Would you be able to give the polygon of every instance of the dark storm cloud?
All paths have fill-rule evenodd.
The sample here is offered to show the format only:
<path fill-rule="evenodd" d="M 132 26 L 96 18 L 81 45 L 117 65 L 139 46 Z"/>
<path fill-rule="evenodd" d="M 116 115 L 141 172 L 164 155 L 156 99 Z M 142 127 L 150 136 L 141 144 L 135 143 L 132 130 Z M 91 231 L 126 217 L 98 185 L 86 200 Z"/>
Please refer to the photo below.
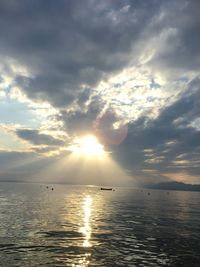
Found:
<path fill-rule="evenodd" d="M 141 66 L 140 57 L 145 53 L 154 49 L 155 53 L 149 60 L 144 57 L 144 66 L 152 72 L 159 70 L 162 74 L 165 70 L 174 76 L 179 70 L 186 80 L 191 80 L 188 74 L 192 71 L 199 72 L 200 62 L 200 37 L 199 33 L 200 25 L 200 1 L 196 0 L 181 1 L 167 0 L 110 0 L 106 1 L 92 0 L 29 0 L 14 1 L 0 0 L 0 54 L 1 62 L 6 62 L 5 72 L 10 73 L 9 60 L 12 59 L 20 65 L 27 67 L 29 76 L 18 72 L 14 78 L 13 85 L 21 88 L 30 99 L 48 101 L 60 111 L 56 118 L 64 123 L 64 129 L 70 134 L 85 132 L 93 130 L 94 123 L 107 103 L 94 90 L 98 83 L 112 75 L 118 73 L 128 66 Z M 199 142 L 200 138 L 198 129 L 191 125 L 199 116 L 200 83 L 199 79 L 194 79 L 188 86 L 188 90 L 180 95 L 179 100 L 160 109 L 160 113 L 156 119 L 150 119 L 144 116 L 130 122 L 128 136 L 120 145 L 112 147 L 112 155 L 129 170 L 141 175 L 143 170 L 151 170 L 160 172 L 160 177 L 168 171 L 175 172 L 181 169 L 186 171 L 190 174 L 198 175 L 200 171 L 198 162 L 200 153 Z M 52 146 L 62 146 L 64 142 L 46 134 L 42 134 L 36 130 L 22 129 L 16 131 L 17 136 L 35 145 L 49 145 L 53 150 Z M 111 118 L 108 124 L 102 125 L 102 131 L 113 127 L 114 123 L 120 119 L 116 115 Z M 5 158 L 14 157 L 18 158 L 19 154 L 6 154 Z M 38 148 L 37 152 L 47 152 L 49 148 Z M 169 89 L 176 91 L 175 87 Z M 138 89 L 133 86 L 133 90 Z"/>
<path fill-rule="evenodd" d="M 150 120 L 146 117 L 140 118 L 129 125 L 129 132 L 126 139 L 116 150 L 116 157 L 127 169 L 131 169 L 141 174 L 143 170 L 147 170 L 151 169 L 160 172 L 155 175 L 158 176 L 168 172 L 173 172 L 184 171 L 192 175 L 200 175 L 200 130 L 190 125 L 195 119 L 199 118 L 200 110 L 200 80 L 198 79 L 190 83 L 187 92 L 181 94 L 180 98 L 172 104 L 164 108 L 156 119 Z"/>
<path fill-rule="evenodd" d="M 200 26 L 200 1 L 196 0 L 192 0 L 188 1 L 174 1 L 174 3 L 167 3 L 168 9 L 168 13 L 164 8 L 162 16 L 153 26 L 152 31 L 157 30 L 160 35 L 164 28 L 169 31 L 171 30 L 171 33 L 166 39 L 165 47 L 158 52 L 152 60 L 152 62 L 160 68 L 163 66 L 172 69 L 177 68 L 183 70 L 199 70 L 200 66 L 200 55 L 199 51 L 200 43 L 200 35 L 198 34 Z"/>
<path fill-rule="evenodd" d="M 122 70 L 130 61 L 137 63 L 142 50 L 137 45 L 142 41 L 148 44 L 148 41 L 160 35 L 167 30 L 173 30 L 177 33 L 166 39 L 166 49 L 160 51 L 153 57 L 152 62 L 160 66 L 165 65 L 171 68 L 178 66 L 190 68 L 199 68 L 199 37 L 198 30 L 200 25 L 199 12 L 199 1 L 195 0 L 189 1 L 159 1 L 155 0 L 147 1 L 128 1 L 116 0 L 104 1 L 90 0 L 86 1 L 76 0 L 65 0 L 52 1 L 40 0 L 30 1 L 24 0 L 16 2 L 2 0 L 0 4 L 0 34 L 1 38 L 0 49 L 1 58 L 8 57 L 13 58 L 30 69 L 31 77 L 16 77 L 15 81 L 26 93 L 30 98 L 47 100 L 57 107 L 65 107 L 75 101 L 80 91 L 84 91 L 80 85 L 85 84 L 92 87 L 104 77 L 114 72 Z"/>
<path fill-rule="evenodd" d="M 73 102 L 77 95 L 75 91 L 80 90 L 81 83 L 90 86 L 94 86 L 104 76 L 121 69 L 129 63 L 132 47 L 136 44 L 144 29 L 157 13 L 160 7 L 160 3 L 156 1 L 85 1 L 70 0 L 46 1 L 45 0 L 27 1 L 24 0 L 19 2 L 13 1 L 1 1 L 0 6 L 0 33 L 1 37 L 0 50 L 1 56 L 5 55 L 15 59 L 23 65 L 27 66 L 32 75 L 31 78 L 26 77 L 17 77 L 15 82 L 32 98 L 47 100 L 57 107 L 63 107 L 68 105 Z"/>
<path fill-rule="evenodd" d="M 16 132 L 17 136 L 35 145 L 44 145 L 57 146 L 61 146 L 65 143 L 63 141 L 55 138 L 49 135 L 40 133 L 38 130 L 22 129 L 17 129 Z"/>
<path fill-rule="evenodd" d="M 111 74 L 121 70 L 131 62 L 138 65 L 138 58 L 142 52 L 142 46 L 138 49 L 138 45 L 142 41 L 148 44 L 149 40 L 161 35 L 163 31 L 174 28 L 178 34 L 166 40 L 168 49 L 161 51 L 153 57 L 152 62 L 160 66 L 166 64 L 171 68 L 177 65 L 181 66 L 199 63 L 197 54 L 199 45 L 198 28 L 199 28 L 198 1 L 159 1 L 155 0 L 147 1 L 128 1 L 116 0 L 104 1 L 90 0 L 86 1 L 76 0 L 62 0 L 54 1 L 39 0 L 31 1 L 23 0 L 19 2 L 2 0 L 0 4 L 0 54 L 2 58 L 6 57 L 14 59 L 21 64 L 27 67 L 31 73 L 31 77 L 19 75 L 15 79 L 15 84 L 22 88 L 30 98 L 48 101 L 58 108 L 62 108 L 75 103 L 80 104 L 77 100 L 80 94 L 84 94 L 83 84 L 87 84 L 87 88 L 92 88 L 102 79 Z M 85 94 L 85 102 L 91 94 Z"/>

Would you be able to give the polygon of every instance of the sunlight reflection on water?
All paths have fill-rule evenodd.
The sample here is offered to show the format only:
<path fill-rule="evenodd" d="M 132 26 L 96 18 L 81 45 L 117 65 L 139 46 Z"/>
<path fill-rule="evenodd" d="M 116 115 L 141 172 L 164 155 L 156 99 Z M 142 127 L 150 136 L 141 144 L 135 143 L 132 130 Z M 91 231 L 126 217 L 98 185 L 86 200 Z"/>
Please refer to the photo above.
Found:
<path fill-rule="evenodd" d="M 82 206 L 83 212 L 83 216 L 82 218 L 83 222 L 82 223 L 83 225 L 80 229 L 80 234 L 81 232 L 84 236 L 83 246 L 84 248 L 88 248 L 92 246 L 91 245 L 90 241 L 92 229 L 90 224 L 90 220 L 92 208 L 92 199 L 90 195 L 87 195 L 84 199 L 83 204 L 83 208 Z M 72 267 L 87 267 L 90 263 L 90 259 L 91 253 L 85 253 L 85 254 L 78 262 L 78 264 L 72 264 Z"/>
<path fill-rule="evenodd" d="M 114 191 L 102 191 L 97 187 L 90 188 L 84 187 L 56 186 L 53 192 L 47 189 L 46 186 L 1 184 L 4 190 L 0 192 L 0 235 L 0 265 L 6 267 L 14 266 L 18 267 L 47 266 L 53 267 L 57 266 L 86 267 L 119 267 L 136 266 L 140 267 L 153 266 L 199 266 L 200 254 L 198 243 L 200 239 L 200 216 L 199 209 L 200 201 L 199 194 L 184 192 L 178 192 L 152 191 L 150 196 L 146 190 L 124 189 L 118 188 Z"/>
<path fill-rule="evenodd" d="M 91 245 L 90 241 L 91 233 L 91 227 L 90 222 L 91 212 L 92 200 L 91 196 L 87 195 L 84 200 L 83 211 L 84 211 L 83 218 L 84 226 L 80 228 L 80 231 L 84 234 L 85 238 L 83 244 L 84 247 L 90 247 Z"/>

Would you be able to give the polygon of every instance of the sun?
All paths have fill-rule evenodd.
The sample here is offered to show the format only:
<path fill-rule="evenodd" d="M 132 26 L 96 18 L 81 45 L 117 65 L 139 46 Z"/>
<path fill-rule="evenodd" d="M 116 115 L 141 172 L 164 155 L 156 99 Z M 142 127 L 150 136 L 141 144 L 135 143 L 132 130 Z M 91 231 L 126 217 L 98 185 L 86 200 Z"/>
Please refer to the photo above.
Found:
<path fill-rule="evenodd" d="M 80 138 L 76 138 L 70 148 L 71 151 L 79 155 L 82 155 L 90 157 L 100 157 L 104 155 L 105 153 L 104 146 L 101 144 L 99 142 L 95 136 L 93 135 L 88 135 Z"/>

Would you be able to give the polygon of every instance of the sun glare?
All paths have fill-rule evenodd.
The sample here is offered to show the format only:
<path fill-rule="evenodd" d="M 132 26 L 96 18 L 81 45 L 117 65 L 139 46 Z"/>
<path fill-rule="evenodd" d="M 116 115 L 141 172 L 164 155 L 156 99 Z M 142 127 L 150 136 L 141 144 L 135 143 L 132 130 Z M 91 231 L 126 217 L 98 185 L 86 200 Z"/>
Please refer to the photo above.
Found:
<path fill-rule="evenodd" d="M 103 145 L 99 143 L 96 137 L 92 135 L 88 135 L 81 138 L 77 138 L 74 142 L 74 143 L 70 148 L 70 150 L 79 155 L 91 156 L 91 157 L 95 156 L 96 157 L 102 156 L 105 153 Z"/>

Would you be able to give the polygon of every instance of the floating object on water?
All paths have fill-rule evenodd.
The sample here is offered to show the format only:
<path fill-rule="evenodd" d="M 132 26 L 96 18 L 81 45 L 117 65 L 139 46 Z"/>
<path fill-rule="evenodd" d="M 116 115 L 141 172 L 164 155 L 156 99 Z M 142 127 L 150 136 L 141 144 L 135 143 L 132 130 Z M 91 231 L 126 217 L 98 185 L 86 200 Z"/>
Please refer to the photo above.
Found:
<path fill-rule="evenodd" d="M 105 190 L 112 191 L 114 189 L 110 188 L 105 188 L 101 187 L 100 190 Z"/>

